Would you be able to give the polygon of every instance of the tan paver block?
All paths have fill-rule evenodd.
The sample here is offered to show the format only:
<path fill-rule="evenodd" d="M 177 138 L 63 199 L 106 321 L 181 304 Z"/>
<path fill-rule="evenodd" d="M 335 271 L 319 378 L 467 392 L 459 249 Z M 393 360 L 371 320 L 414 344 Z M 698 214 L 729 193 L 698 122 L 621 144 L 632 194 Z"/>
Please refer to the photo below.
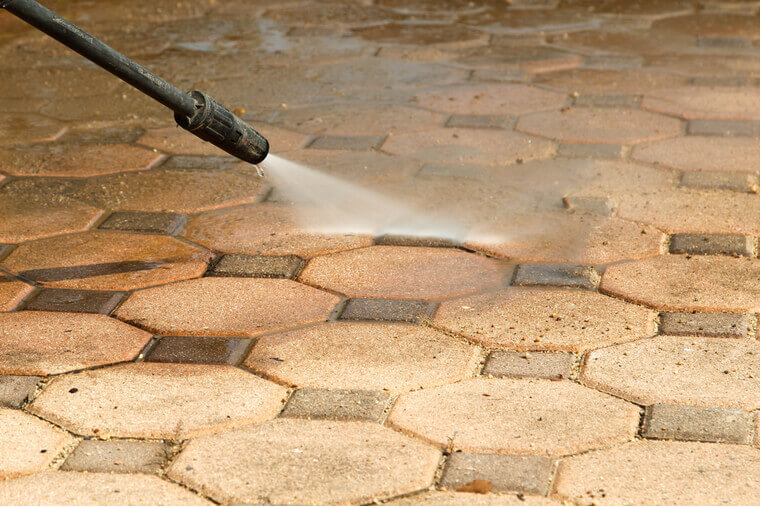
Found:
<path fill-rule="evenodd" d="M 721 256 L 700 256 L 670 255 L 615 265 L 608 267 L 602 278 L 601 289 L 607 293 L 662 310 L 720 312 L 756 312 L 760 310 L 760 288 L 756 282 L 760 277 L 760 261 L 755 259 L 744 259 Z"/>
<path fill-rule="evenodd" d="M 5 276 L 0 275 L 0 311 L 12 311 L 33 289 L 33 287 L 21 281 Z"/>
<path fill-rule="evenodd" d="M 556 350 L 581 352 L 611 344 L 629 341 L 654 335 L 656 312 L 593 292 L 563 289 L 511 287 L 497 291 L 443 302 L 433 320 L 433 325 L 464 336 L 488 347 L 505 348 L 515 350 Z"/>
<path fill-rule="evenodd" d="M 9 195 L 0 195 L 0 242 L 13 243 L 19 243 L 55 235 L 80 232 L 88 229 L 104 211 L 78 201 L 62 197 L 53 201 L 44 202 L 26 199 L 25 196 Z"/>
<path fill-rule="evenodd" d="M 198 170 L 157 169 L 155 170 L 99 177 L 88 180 L 72 195 L 77 199 L 101 208 L 120 211 L 141 211 L 191 213 L 256 202 L 263 198 L 269 187 L 260 181 L 227 172 Z"/>
<path fill-rule="evenodd" d="M 520 131 L 568 142 L 631 144 L 662 139 L 680 134 L 681 124 L 679 120 L 638 110 L 611 108 L 574 108 L 564 112 L 556 111 L 537 113 L 519 118 L 516 128 Z"/>
<path fill-rule="evenodd" d="M 389 417 L 390 424 L 440 446 L 469 452 L 562 455 L 632 440 L 637 430 L 640 410 L 636 406 L 567 381 L 496 379 L 464 380 L 455 384 L 403 394 L 398 400 Z"/>
<path fill-rule="evenodd" d="M 429 129 L 439 126 L 444 121 L 444 116 L 436 113 L 406 106 L 390 105 L 350 104 L 336 104 L 328 106 L 317 106 L 288 110 L 280 113 L 281 119 L 277 120 L 290 128 L 313 134 L 348 135 L 382 135 L 394 132 L 406 132 Z"/>
<path fill-rule="evenodd" d="M 509 131 L 474 129 L 445 128 L 389 136 L 381 148 L 385 151 L 426 162 L 456 163 L 489 166 L 502 166 L 517 162 L 519 160 L 526 161 L 552 157 L 556 151 L 556 144 L 545 139 L 531 137 L 517 132 Z"/>
<path fill-rule="evenodd" d="M 19 113 L 8 113 L 0 115 L 0 145 L 24 144 L 38 142 L 53 141 L 57 139 L 65 133 L 67 129 L 62 123 L 45 117 L 24 112 L 23 114 Z"/>
<path fill-rule="evenodd" d="M 616 194 L 614 198 L 618 204 L 618 217 L 651 224 L 670 233 L 719 233 L 760 234 L 760 201 L 755 194 L 733 192 L 728 190 L 707 190 L 682 188 L 657 191 L 632 192 Z"/>
<path fill-rule="evenodd" d="M 597 264 L 603 264 L 628 259 L 635 259 L 657 255 L 662 252 L 666 236 L 656 228 L 621 219 L 575 214 L 550 213 L 552 214 L 517 215 L 502 220 L 495 226 L 475 228 L 467 239 L 465 246 L 492 255 L 522 261 Z"/>
<path fill-rule="evenodd" d="M 403 505 L 460 506 L 464 505 L 473 506 L 481 505 L 488 506 L 515 506 L 534 505 L 538 506 L 549 505 L 563 505 L 546 497 L 531 495 L 523 495 L 519 497 L 515 495 L 494 494 L 463 493 L 443 491 L 431 491 L 388 502 L 386 505 Z"/>
<path fill-rule="evenodd" d="M 300 222 L 302 214 L 307 216 L 311 212 L 307 209 L 300 210 L 277 205 L 263 204 L 254 206 L 208 212 L 200 214 L 190 219 L 183 233 L 184 237 L 214 250 L 226 253 L 280 255 L 294 255 L 305 257 L 371 245 L 373 240 L 370 234 L 325 233 L 311 232 Z"/>
<path fill-rule="evenodd" d="M 227 153 L 210 143 L 204 142 L 192 134 L 177 126 L 149 130 L 138 139 L 138 143 L 167 153 L 181 155 L 229 156 Z"/>
<path fill-rule="evenodd" d="M 555 486 L 558 494 L 577 504 L 618 505 L 626 504 L 649 505 L 749 505 L 760 503 L 760 450 L 744 446 L 707 443 L 675 442 L 643 440 L 614 448 L 590 453 L 568 459 L 560 464 Z"/>
<path fill-rule="evenodd" d="M 281 410 L 287 390 L 232 366 L 146 363 L 133 363 L 104 369 L 94 370 L 58 377 L 52 381 L 30 406 L 29 410 L 78 434 L 97 437 L 158 438 L 181 439 L 271 419 Z"/>
<path fill-rule="evenodd" d="M 753 16 L 736 13 L 724 13 L 708 12 L 667 18 L 658 20 L 653 23 L 653 29 L 670 32 L 682 33 L 702 37 L 744 37 L 754 39 L 760 38 L 760 29 L 754 21 Z"/>
<path fill-rule="evenodd" d="M 3 451 L 0 455 L 0 479 L 6 479 L 35 472 L 45 468 L 68 446 L 72 445 L 76 442 L 75 438 L 47 423 L 20 411 L 6 408 L 0 408 L 0 447 Z"/>
<path fill-rule="evenodd" d="M 689 119 L 697 119 L 756 120 L 760 119 L 760 91 L 754 87 L 683 87 L 651 92 L 645 96 L 642 102 L 642 107 L 646 109 L 679 116 Z"/>
<path fill-rule="evenodd" d="M 12 150 L 0 150 L 0 171 L 19 176 L 42 176 L 87 177 L 118 172 L 148 169 L 161 159 L 163 155 L 147 149 L 123 144 L 65 144 L 43 145 L 36 147 Z"/>
<path fill-rule="evenodd" d="M 688 77 L 661 72 L 652 72 L 639 69 L 602 70 L 594 69 L 580 68 L 549 73 L 540 74 L 535 77 L 534 82 L 540 84 L 570 92 L 593 93 L 641 94 L 653 90 L 680 86 L 688 84 Z"/>
<path fill-rule="evenodd" d="M 312 387 L 332 389 L 365 389 L 397 392 L 454 382 L 471 375 L 478 361 L 477 349 L 435 331 L 418 326 L 404 324 L 329 323 L 286 333 L 265 336 L 258 340 L 245 365 L 253 370 L 262 372 L 271 378 L 300 387 Z"/>
<path fill-rule="evenodd" d="M 207 268 L 212 253 L 172 238 L 152 235 L 128 234 L 100 231 L 92 231 L 71 235 L 37 240 L 20 245 L 0 265 L 4 268 L 50 287 L 95 290 L 128 290 L 201 276 Z"/>
<path fill-rule="evenodd" d="M 456 87 L 451 87 L 437 91 L 425 92 L 417 95 L 415 100 L 419 105 L 434 110 L 456 114 L 481 115 L 517 115 L 551 109 L 559 109 L 564 105 L 566 98 L 564 94 L 524 85 L 482 84 Z"/>
<path fill-rule="evenodd" d="M 752 138 L 736 137 L 686 136 L 666 140 L 643 146 L 635 147 L 631 156 L 636 160 L 674 169 L 704 171 L 730 171 L 755 173 L 760 165 L 760 155 L 757 150 L 756 140 Z"/>
<path fill-rule="evenodd" d="M 112 363 L 134 360 L 150 339 L 151 334 L 103 315 L 78 313 L 24 311 L 0 314 L 0 373 L 20 375 L 47 375 Z"/>
<path fill-rule="evenodd" d="M 757 373 L 760 368 L 760 343 L 754 340 L 660 336 L 655 338 L 615 346 L 590 353 L 583 368 L 581 378 L 582 382 L 590 386 L 625 398 L 642 405 L 660 403 L 753 410 L 760 408 L 760 377 Z"/>
<path fill-rule="evenodd" d="M 221 503 L 246 504 L 270 503 L 277 504 L 358 504 L 420 490 L 431 485 L 441 452 L 430 446 L 373 423 L 321 421 L 311 421 L 300 419 L 280 419 L 259 425 L 197 439 L 189 443 L 170 469 L 168 476 L 202 492 Z"/>
<path fill-rule="evenodd" d="M 409 247 L 376 246 L 368 248 L 334 254 L 312 259 L 303 270 L 299 278 L 306 283 L 336 291 L 352 297 L 414 299 L 432 299 L 463 294 L 498 286 L 503 283 L 508 269 L 499 262 L 458 250 L 429 247 Z"/>
<path fill-rule="evenodd" d="M 192 335 L 226 337 L 246 337 L 292 326 L 325 321 L 341 298 L 289 280 L 281 279 L 220 278 L 213 277 L 167 285 L 133 293 L 114 313 L 117 317 L 158 333 L 170 335 Z"/>
<path fill-rule="evenodd" d="M 47 472 L 16 479 L 0 482 L 0 502 L 4 505 L 69 505 L 73 506 L 86 505 L 144 505 L 148 506 L 163 505 L 212 505 L 211 503 L 179 486 L 149 475 L 75 472 Z"/>

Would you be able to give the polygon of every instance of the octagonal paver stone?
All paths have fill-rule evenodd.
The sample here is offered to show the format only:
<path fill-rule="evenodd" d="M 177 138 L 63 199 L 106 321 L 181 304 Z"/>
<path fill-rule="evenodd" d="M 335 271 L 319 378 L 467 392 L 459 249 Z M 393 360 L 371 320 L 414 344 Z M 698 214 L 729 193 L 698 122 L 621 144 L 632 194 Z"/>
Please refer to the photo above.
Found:
<path fill-rule="evenodd" d="M 755 194 L 734 192 L 727 190 L 711 190 L 680 188 L 655 191 L 617 193 L 612 197 L 618 204 L 617 216 L 634 221 L 648 223 L 670 233 L 734 233 L 755 235 L 760 234 L 760 200 Z"/>
<path fill-rule="evenodd" d="M 0 312 L 13 310 L 28 294 L 32 292 L 33 287 L 21 281 L 5 276 L 0 275 Z"/>
<path fill-rule="evenodd" d="M 219 156 L 229 156 L 227 153 L 210 143 L 201 141 L 192 134 L 177 126 L 149 130 L 138 139 L 137 143 L 168 153 L 178 155 L 196 155 Z"/>
<path fill-rule="evenodd" d="M 313 327 L 260 338 L 245 363 L 247 367 L 264 373 L 270 378 L 296 386 L 333 389 L 384 390 L 396 392 L 454 382 L 472 374 L 479 358 L 476 348 L 429 329 L 418 326 L 402 324 L 348 323 L 329 323 Z"/>
<path fill-rule="evenodd" d="M 503 283 L 507 270 L 500 262 L 458 250 L 427 247 L 407 247 L 376 246 L 368 248 L 339 253 L 312 259 L 300 275 L 300 279 L 307 283 L 339 292 L 352 297 L 414 299 L 433 299 L 463 294 L 497 286 Z"/>
<path fill-rule="evenodd" d="M 760 120 L 760 91 L 754 87 L 682 87 L 651 92 L 645 96 L 642 102 L 642 107 L 649 110 L 670 114 L 690 119 Z"/>
<path fill-rule="evenodd" d="M 631 221 L 585 214 L 542 213 L 538 214 L 505 216 L 495 224 L 473 228 L 464 246 L 489 255 L 522 261 L 551 262 L 567 262 L 593 264 L 603 264 L 629 259 L 637 259 L 661 254 L 667 236 L 652 226 L 640 225 Z M 605 193 L 601 192 L 598 196 L 604 199 Z"/>
<path fill-rule="evenodd" d="M 548 158 L 554 155 L 556 148 L 555 144 L 545 139 L 531 137 L 517 132 L 494 130 L 450 128 L 444 128 L 394 135 L 390 135 L 382 146 L 383 150 L 394 154 L 411 157 L 426 162 L 469 164 L 485 166 L 502 166 L 515 163 L 518 159 L 524 161 Z"/>
<path fill-rule="evenodd" d="M 516 127 L 519 131 L 568 142 L 630 144 L 663 139 L 680 134 L 681 124 L 679 120 L 639 110 L 610 108 L 573 108 L 565 112 L 555 111 L 537 113 L 521 117 Z"/>
<path fill-rule="evenodd" d="M 441 453 L 437 449 L 375 424 L 356 422 L 312 421 L 300 419 L 281 419 L 258 425 L 200 438 L 190 442 L 174 463 L 169 472 L 170 477 L 206 494 L 218 502 L 236 504 L 360 504 L 426 488 L 432 483 Z"/>
<path fill-rule="evenodd" d="M 199 335 L 204 336 L 247 337 L 292 326 L 325 321 L 341 298 L 292 281 L 281 279 L 223 278 L 211 277 L 162 286 L 133 293 L 114 313 L 119 318 L 158 333 L 172 335 Z"/>
<path fill-rule="evenodd" d="M 0 447 L 3 451 L 0 455 L 0 485 L 5 484 L 2 480 L 39 471 L 46 468 L 67 447 L 76 443 L 76 439 L 52 425 L 18 410 L 0 408 Z"/>
<path fill-rule="evenodd" d="M 488 506 L 523 506 L 527 505 L 538 506 L 563 505 L 549 498 L 533 495 L 487 494 L 446 491 L 430 491 L 407 497 L 401 498 L 387 503 L 386 505 L 403 505 L 418 506 L 422 505 L 441 506 L 460 506 L 464 505 L 471 506 L 481 505 Z"/>
<path fill-rule="evenodd" d="M 654 89 L 669 88 L 688 84 L 689 78 L 682 76 L 661 72 L 655 72 L 639 69 L 596 69 L 580 68 L 536 75 L 534 82 L 570 92 L 578 92 L 582 94 L 602 94 L 606 93 L 619 94 L 640 94 Z"/>
<path fill-rule="evenodd" d="M 53 141 L 59 138 L 66 132 L 67 128 L 60 122 L 41 116 L 26 113 L 20 114 L 18 113 L 0 114 L 0 145 L 10 145 L 14 144 Z"/>
<path fill-rule="evenodd" d="M 434 326 L 462 335 L 487 347 L 517 350 L 556 350 L 580 352 L 612 344 L 655 335 L 656 312 L 593 292 L 563 289 L 511 287 L 497 291 L 443 302 L 433 319 Z"/>
<path fill-rule="evenodd" d="M 603 275 L 600 288 L 608 293 L 662 310 L 751 313 L 760 311 L 760 286 L 757 282 L 760 278 L 760 259 L 744 259 L 722 256 L 701 256 L 669 255 L 609 266 Z"/>
<path fill-rule="evenodd" d="M 122 144 L 49 144 L 13 150 L 0 150 L 0 171 L 21 176 L 43 176 L 86 177 L 119 172 L 148 169 L 162 159 L 162 155 L 151 150 L 139 147 Z"/>
<path fill-rule="evenodd" d="M 60 237 L 41 239 L 20 245 L 0 265 L 6 269 L 50 287 L 71 288 L 93 290 L 128 290 L 201 276 L 205 271 L 212 256 L 210 252 L 169 237 L 150 235 L 117 233 L 100 231 L 92 231 Z"/>
<path fill-rule="evenodd" d="M 390 424 L 440 446 L 469 452 L 562 455 L 615 444 L 631 440 L 637 431 L 639 416 L 639 408 L 623 401 L 583 387 L 568 381 L 500 379 L 472 379 L 449 385 L 403 394 L 398 400 L 389 417 Z"/>
<path fill-rule="evenodd" d="M 418 94 L 415 98 L 416 103 L 427 108 L 448 113 L 474 115 L 517 115 L 544 110 L 561 108 L 565 103 L 566 95 L 524 85 L 481 84 L 447 88 Z"/>
<path fill-rule="evenodd" d="M 88 505 L 143 505 L 147 506 L 166 505 L 213 505 L 206 500 L 175 484 L 162 480 L 155 476 L 143 474 L 125 474 L 51 471 L 0 482 L 0 505 L 69 505 L 73 506 Z"/>
<path fill-rule="evenodd" d="M 262 204 L 260 205 L 214 211 L 200 214 L 190 219 L 183 233 L 183 237 L 219 252 L 243 254 L 294 255 L 305 257 L 371 245 L 374 239 L 368 234 L 351 234 L 310 232 L 303 222 L 301 216 L 310 214 L 308 209 L 296 209 L 278 205 Z"/>
<path fill-rule="evenodd" d="M 653 29 L 660 31 L 682 33 L 699 37 L 712 37 L 745 38 L 755 39 L 760 38 L 760 29 L 755 22 L 754 16 L 738 13 L 727 13 L 706 12 L 673 17 L 657 20 L 652 25 Z M 736 9 L 741 3 L 733 5 Z"/>
<path fill-rule="evenodd" d="M 749 505 L 760 503 L 760 450 L 745 446 L 707 443 L 642 440 L 636 442 L 567 459 L 560 464 L 555 489 L 559 495 L 577 504 L 618 505 Z"/>
<path fill-rule="evenodd" d="M 586 384 L 643 405 L 662 403 L 754 410 L 760 408 L 760 344 L 755 340 L 733 340 L 729 339 L 662 336 L 655 338 L 611 347 L 590 353 L 582 372 L 582 381 Z"/>
<path fill-rule="evenodd" d="M 710 171 L 729 171 L 755 173 L 760 166 L 760 154 L 757 149 L 757 144 L 755 138 L 735 137 L 687 136 L 665 140 L 648 145 L 637 146 L 633 151 L 632 158 L 636 160 L 679 170 Z"/>
<path fill-rule="evenodd" d="M 101 208 L 113 210 L 192 213 L 225 207 L 255 202 L 263 198 L 269 187 L 260 181 L 221 171 L 162 169 L 114 175 L 90 179 L 81 186 L 72 196 L 80 200 Z"/>
<path fill-rule="evenodd" d="M 0 195 L 0 243 L 18 243 L 55 235 L 72 233 L 84 231 L 94 224 L 103 211 L 87 204 L 63 197 L 50 200 L 45 199 L 31 200 L 21 195 Z"/>
<path fill-rule="evenodd" d="M 215 431 L 263 421 L 275 417 L 284 403 L 287 391 L 282 387 L 231 366 L 154 363 L 133 363 L 102 369 L 85 371 L 55 378 L 29 407 L 30 411 L 66 428 L 77 434 L 97 437 L 158 438 L 182 439 Z"/>
<path fill-rule="evenodd" d="M 19 375 L 47 375 L 112 363 L 134 360 L 153 335 L 103 315 L 78 313 L 23 311 L 0 314 L 0 373 Z"/>

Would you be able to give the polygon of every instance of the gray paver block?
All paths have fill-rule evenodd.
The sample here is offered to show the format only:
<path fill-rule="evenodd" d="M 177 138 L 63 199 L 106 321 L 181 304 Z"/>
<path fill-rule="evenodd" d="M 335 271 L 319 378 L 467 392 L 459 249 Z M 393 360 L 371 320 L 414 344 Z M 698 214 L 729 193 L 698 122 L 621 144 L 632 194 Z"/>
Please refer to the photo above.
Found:
<path fill-rule="evenodd" d="M 113 212 L 99 227 L 99 229 L 149 233 L 172 234 L 185 221 L 185 215 L 174 213 L 148 212 Z"/>
<path fill-rule="evenodd" d="M 60 289 L 42 288 L 29 302 L 23 309 L 37 311 L 49 311 L 83 313 L 93 313 L 108 314 L 116 307 L 124 294 L 120 292 L 79 290 L 73 289 Z"/>
<path fill-rule="evenodd" d="M 687 171 L 682 174 L 680 182 L 682 186 L 694 188 L 717 189 L 733 190 L 741 192 L 752 192 L 758 190 L 758 179 L 756 174 L 735 173 L 719 171 Z"/>
<path fill-rule="evenodd" d="M 199 169 L 201 170 L 214 169 L 212 170 L 229 168 L 239 163 L 239 160 L 233 157 L 209 156 L 182 156 L 176 155 L 169 158 L 165 163 L 161 165 L 161 169 Z"/>
<path fill-rule="evenodd" d="M 483 371 L 483 375 L 497 377 L 528 378 L 559 379 L 568 378 L 572 373 L 575 357 L 573 353 L 555 352 L 536 352 L 494 351 L 489 354 Z"/>
<path fill-rule="evenodd" d="M 475 115 L 453 114 L 446 123 L 446 127 L 459 128 L 512 128 L 515 122 L 515 118 L 507 116 L 495 115 Z"/>
<path fill-rule="evenodd" d="M 168 336 L 160 339 L 147 355 L 146 361 L 152 362 L 175 363 L 208 364 L 236 364 L 241 361 L 251 340 L 244 339 L 224 338 L 185 337 Z"/>
<path fill-rule="evenodd" d="M 639 104 L 640 100 L 640 96 L 635 95 L 615 94 L 583 94 L 578 97 L 575 102 L 575 106 L 604 107 L 633 107 Z"/>
<path fill-rule="evenodd" d="M 751 86 L 757 82 L 753 78 L 740 76 L 698 76 L 691 79 L 691 84 L 695 86 L 706 87 L 742 87 Z"/>
<path fill-rule="evenodd" d="M 603 216 L 611 216 L 616 208 L 616 203 L 611 199 L 605 196 L 570 195 L 563 197 L 563 204 L 568 210 L 580 213 L 588 213 Z"/>
<path fill-rule="evenodd" d="M 153 474 L 158 472 L 168 457 L 167 447 L 163 442 L 149 441 L 109 440 L 83 440 L 61 466 L 61 470 L 70 471 L 115 473 L 142 473 Z"/>
<path fill-rule="evenodd" d="M 391 395 L 385 392 L 360 390 L 334 390 L 307 388 L 295 391 L 281 414 L 282 417 L 290 417 L 316 419 L 324 419 L 381 422 L 385 417 L 385 411 L 390 401 Z"/>
<path fill-rule="evenodd" d="M 754 247 L 753 240 L 745 236 L 738 234 L 695 234 L 685 233 L 683 234 L 673 234 L 670 239 L 670 252 L 674 254 L 717 255 L 750 256 L 754 255 Z"/>
<path fill-rule="evenodd" d="M 338 150 L 365 151 L 375 149 L 381 145 L 385 136 L 317 136 L 306 148 L 315 149 Z"/>
<path fill-rule="evenodd" d="M 558 155 L 563 157 L 574 158 L 592 158 L 621 159 L 626 152 L 627 148 L 623 145 L 611 144 L 597 144 L 575 143 L 561 143 L 558 149 Z"/>
<path fill-rule="evenodd" d="M 754 317 L 749 315 L 725 313 L 703 313 L 681 312 L 662 312 L 660 316 L 659 332 L 664 335 L 742 338 L 749 336 L 754 328 Z"/>
<path fill-rule="evenodd" d="M 513 492 L 543 495 L 547 494 L 551 476 L 552 460 L 546 457 L 540 456 L 497 454 L 453 453 L 447 461 L 440 483 L 443 488 L 451 490 L 457 490 L 477 480 L 483 480 L 491 483 L 490 492 L 498 493 L 503 492 Z"/>
<path fill-rule="evenodd" d="M 591 55 L 585 57 L 583 61 L 582 66 L 586 68 L 609 69 L 609 70 L 628 69 L 640 68 L 643 62 L 643 58 L 638 56 L 616 55 Z"/>
<path fill-rule="evenodd" d="M 453 164 L 427 163 L 419 171 L 419 176 L 438 177 L 476 178 L 482 175 L 488 171 L 488 169 L 483 167 L 468 165 L 465 166 Z"/>
<path fill-rule="evenodd" d="M 12 408 L 20 408 L 23 404 L 34 391 L 36 386 L 42 377 L 32 376 L 0 375 L 0 406 L 4 406 Z"/>
<path fill-rule="evenodd" d="M 432 315 L 433 306 L 430 302 L 421 300 L 403 300 L 359 298 L 352 298 L 347 301 L 345 308 L 338 319 L 343 320 L 368 320 L 414 322 L 418 322 Z"/>
<path fill-rule="evenodd" d="M 519 264 L 514 282 L 515 285 L 530 286 L 548 286 L 571 287 L 590 289 L 596 288 L 601 278 L 599 274 L 593 266 L 577 264 L 553 264 L 540 263 L 536 264 Z"/>
<path fill-rule="evenodd" d="M 664 404 L 658 404 L 647 407 L 643 431 L 643 436 L 649 438 L 677 440 L 689 440 L 709 442 L 740 444 L 752 444 L 753 422 L 752 414 L 739 410 L 719 408 L 687 406 Z"/>
<path fill-rule="evenodd" d="M 388 234 L 376 238 L 375 244 L 379 245 L 394 246 L 430 247 L 450 248 L 458 246 L 458 242 L 455 240 L 446 238 L 409 236 L 403 235 Z"/>
<path fill-rule="evenodd" d="M 692 135 L 715 136 L 753 136 L 757 130 L 757 123 L 752 121 L 740 120 L 721 120 L 695 119 L 688 122 L 687 132 Z"/>
<path fill-rule="evenodd" d="M 291 279 L 297 274 L 303 263 L 303 259 L 293 256 L 274 256 L 231 254 L 225 254 L 210 272 L 211 276 L 245 277 L 264 278 L 286 278 Z"/>
<path fill-rule="evenodd" d="M 750 39 L 745 37 L 711 37 L 699 36 L 697 39 L 697 46 L 709 48 L 748 48 L 752 46 Z"/>

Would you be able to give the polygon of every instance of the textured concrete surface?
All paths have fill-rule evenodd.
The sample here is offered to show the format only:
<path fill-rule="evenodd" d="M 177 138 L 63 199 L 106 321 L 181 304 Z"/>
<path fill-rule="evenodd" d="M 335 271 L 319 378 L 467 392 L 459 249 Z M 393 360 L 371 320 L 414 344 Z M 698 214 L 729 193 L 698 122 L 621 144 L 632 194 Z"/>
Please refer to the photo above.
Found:
<path fill-rule="evenodd" d="M 180 88 L 204 90 L 255 126 L 269 140 L 272 153 L 358 186 L 319 182 L 307 171 L 266 166 L 265 174 L 176 127 L 170 111 L 0 9 L 0 332 L 0 448 L 0 476 L 21 475 L 0 483 L 0 504 L 390 503 L 487 505 L 757 503 L 760 380 L 757 315 L 760 310 L 760 149 L 760 6 L 756 1 L 692 0 L 447 0 L 207 1 L 137 0 L 129 2 L 72 0 L 49 6 Z M 437 220 L 434 228 L 406 215 L 409 207 Z M 366 213 L 394 227 L 368 226 Z M 377 205 L 368 190 L 387 199 Z"/>

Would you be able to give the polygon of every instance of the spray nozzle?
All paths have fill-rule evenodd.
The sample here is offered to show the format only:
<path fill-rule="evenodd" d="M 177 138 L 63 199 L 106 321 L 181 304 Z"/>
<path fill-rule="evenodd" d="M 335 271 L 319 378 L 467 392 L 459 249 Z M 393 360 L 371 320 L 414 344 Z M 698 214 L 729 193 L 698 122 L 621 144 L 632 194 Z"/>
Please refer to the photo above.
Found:
<path fill-rule="evenodd" d="M 195 112 L 191 117 L 180 113 L 175 113 L 175 120 L 181 127 L 202 139 L 215 145 L 226 152 L 244 161 L 257 165 L 265 159 L 269 150 L 269 143 L 263 136 L 228 109 L 220 104 L 210 96 L 200 91 L 193 91 L 189 94 L 195 101 Z"/>

